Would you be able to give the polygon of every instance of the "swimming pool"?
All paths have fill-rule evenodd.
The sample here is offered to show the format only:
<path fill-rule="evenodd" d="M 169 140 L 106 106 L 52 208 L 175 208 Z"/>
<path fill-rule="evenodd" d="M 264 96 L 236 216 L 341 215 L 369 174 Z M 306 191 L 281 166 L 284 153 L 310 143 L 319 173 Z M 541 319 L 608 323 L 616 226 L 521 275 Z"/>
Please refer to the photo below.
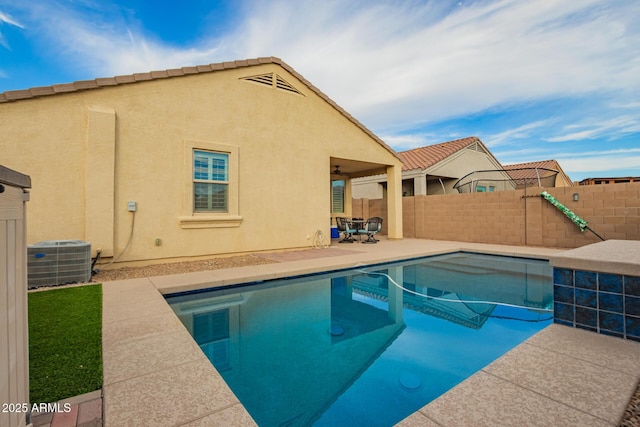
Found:
<path fill-rule="evenodd" d="M 234 392 L 259 425 L 344 425 L 389 426 L 405 418 L 552 322 L 552 271 L 546 261 L 462 253 L 446 255 L 310 276 L 286 279 L 192 294 L 167 296 L 168 302 Z"/>

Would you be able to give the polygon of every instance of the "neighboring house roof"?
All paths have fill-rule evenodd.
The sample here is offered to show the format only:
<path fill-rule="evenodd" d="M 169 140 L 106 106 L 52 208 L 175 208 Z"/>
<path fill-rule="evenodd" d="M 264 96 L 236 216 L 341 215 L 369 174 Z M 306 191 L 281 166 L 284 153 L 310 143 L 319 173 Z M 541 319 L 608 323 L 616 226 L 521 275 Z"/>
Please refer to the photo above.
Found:
<path fill-rule="evenodd" d="M 578 185 L 596 184 L 617 183 L 640 182 L 640 176 L 626 176 L 624 177 L 601 177 L 587 178 L 579 181 Z"/>
<path fill-rule="evenodd" d="M 399 154 L 316 87 L 309 82 L 291 67 L 279 58 L 275 57 L 260 57 L 252 59 L 241 60 L 204 65 L 183 67 L 182 68 L 131 74 L 105 78 L 97 78 L 93 80 L 86 80 L 69 83 L 19 90 L 7 91 L 0 94 L 0 104 L 4 103 L 74 92 L 97 89 L 106 87 L 137 83 L 146 81 L 180 77 L 196 74 L 200 74 L 232 69 L 255 66 L 266 64 L 275 64 L 280 66 L 290 73 L 345 117 L 366 133 L 401 161 Z"/>
<path fill-rule="evenodd" d="M 398 153 L 403 163 L 402 171 L 406 171 L 418 169 L 426 169 L 434 165 L 459 151 L 475 144 L 475 148 L 479 151 L 483 151 L 493 159 L 499 166 L 500 163 L 490 152 L 485 145 L 481 142 L 479 138 L 473 136 L 460 139 L 414 149 Z"/>
<path fill-rule="evenodd" d="M 562 169 L 557 161 L 552 159 L 553 160 L 547 160 L 506 165 L 505 164 L 504 168 L 514 180 L 523 179 L 532 179 L 536 178 L 536 173 L 535 168 L 541 168 L 554 170 L 558 172 L 567 186 L 572 186 L 573 182 Z"/>

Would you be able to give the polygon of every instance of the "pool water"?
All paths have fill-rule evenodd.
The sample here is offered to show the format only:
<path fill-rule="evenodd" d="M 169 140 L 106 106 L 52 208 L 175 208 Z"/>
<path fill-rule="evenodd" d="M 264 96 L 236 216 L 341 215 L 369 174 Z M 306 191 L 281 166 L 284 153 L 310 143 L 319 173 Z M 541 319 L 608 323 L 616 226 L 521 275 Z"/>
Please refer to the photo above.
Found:
<path fill-rule="evenodd" d="M 169 296 L 167 301 L 259 426 L 391 426 L 418 410 L 552 322 L 552 269 L 546 261 L 463 253 L 446 255 L 330 273 L 190 294 Z"/>

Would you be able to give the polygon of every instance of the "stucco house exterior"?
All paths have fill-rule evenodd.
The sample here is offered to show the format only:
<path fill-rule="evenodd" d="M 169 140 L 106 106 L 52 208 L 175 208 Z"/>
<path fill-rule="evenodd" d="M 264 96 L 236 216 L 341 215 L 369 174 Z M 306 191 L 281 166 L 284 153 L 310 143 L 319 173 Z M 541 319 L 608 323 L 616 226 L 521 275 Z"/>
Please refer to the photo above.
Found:
<path fill-rule="evenodd" d="M 121 262 L 310 247 L 319 229 L 329 239 L 331 216 L 351 216 L 351 178 L 386 173 L 389 177 L 386 226 L 389 238 L 402 239 L 401 159 L 390 147 L 279 58 L 269 57 L 106 78 L 0 93 L 0 148 L 5 166 L 30 174 L 33 184 L 28 221 L 27 244 L 45 240 L 78 239 L 90 242 L 94 255 L 99 248 L 103 257 L 118 257 Z"/>
<path fill-rule="evenodd" d="M 578 185 L 591 185 L 614 184 L 625 183 L 640 182 L 640 176 L 629 176 L 625 177 L 603 177 L 587 178 L 579 181 Z"/>
<path fill-rule="evenodd" d="M 423 147 L 397 153 L 402 160 L 402 192 L 404 196 L 458 193 L 453 187 L 459 179 L 472 172 L 480 170 L 502 170 L 502 166 L 479 138 L 474 136 Z M 354 198 L 378 199 L 387 197 L 388 186 L 386 174 L 382 174 L 352 180 L 352 190 Z"/>
<path fill-rule="evenodd" d="M 561 167 L 557 160 L 547 160 L 528 162 L 515 164 L 505 165 L 504 168 L 514 180 L 518 183 L 517 188 L 523 187 L 525 182 L 530 186 L 544 186 L 536 183 L 544 179 L 548 173 L 546 170 L 556 171 L 554 187 L 563 187 L 574 186 L 573 182 Z"/>

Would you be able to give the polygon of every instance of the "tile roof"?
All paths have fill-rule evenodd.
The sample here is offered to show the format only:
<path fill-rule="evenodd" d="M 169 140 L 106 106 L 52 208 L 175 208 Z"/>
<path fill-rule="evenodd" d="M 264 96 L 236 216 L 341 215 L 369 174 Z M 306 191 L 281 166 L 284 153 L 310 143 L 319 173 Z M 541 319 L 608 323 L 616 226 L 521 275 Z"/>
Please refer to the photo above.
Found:
<path fill-rule="evenodd" d="M 275 57 L 260 57 L 250 59 L 208 64 L 209 65 L 190 66 L 174 69 L 155 71 L 88 80 L 42 87 L 36 87 L 28 89 L 8 91 L 0 93 L 0 104 L 4 103 L 55 95 L 64 93 L 81 91 L 161 79 L 180 77 L 195 74 L 200 74 L 224 70 L 255 66 L 265 64 L 277 64 L 294 76 L 312 91 L 381 145 L 397 158 L 401 160 L 398 153 L 367 128 L 291 67 L 279 58 Z"/>
<path fill-rule="evenodd" d="M 556 160 L 544 160 L 542 161 L 528 162 L 516 164 L 505 165 L 504 169 L 508 172 L 512 179 L 522 179 L 526 178 L 529 179 L 537 177 L 536 168 L 550 169 L 561 173 L 561 168 Z"/>
<path fill-rule="evenodd" d="M 553 160 L 548 160 L 529 162 L 514 164 L 505 165 L 504 168 L 505 170 L 521 168 L 534 168 L 538 167 L 543 168 L 554 169 L 559 166 L 557 161 L 552 159 Z"/>
<path fill-rule="evenodd" d="M 479 144 L 487 153 L 493 157 L 478 137 L 473 136 L 460 139 L 414 149 L 398 153 L 403 162 L 403 171 L 418 169 L 426 169 L 445 159 L 455 153 L 475 143 Z M 496 158 L 496 162 L 499 164 Z"/>
<path fill-rule="evenodd" d="M 551 159 L 552 160 L 547 160 L 514 164 L 504 166 L 504 169 L 508 172 L 512 179 L 528 179 L 537 178 L 535 168 L 544 168 L 553 170 L 558 172 L 559 175 L 566 186 L 573 186 L 575 184 L 567 174 L 563 170 L 558 161 Z M 523 170 L 515 171 L 519 168 L 532 168 L 528 170 Z M 551 174 L 548 173 L 544 175 Z"/>

